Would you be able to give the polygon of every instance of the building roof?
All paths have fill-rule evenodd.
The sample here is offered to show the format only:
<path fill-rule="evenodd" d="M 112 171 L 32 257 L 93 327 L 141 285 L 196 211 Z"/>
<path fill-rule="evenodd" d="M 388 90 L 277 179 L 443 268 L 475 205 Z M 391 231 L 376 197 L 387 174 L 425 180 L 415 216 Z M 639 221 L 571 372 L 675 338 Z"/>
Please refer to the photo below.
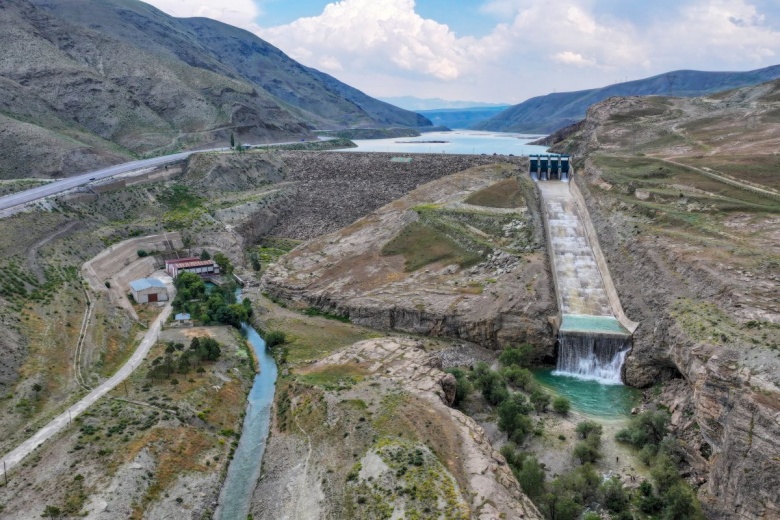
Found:
<path fill-rule="evenodd" d="M 158 288 L 167 289 L 165 283 L 158 279 L 154 278 L 144 278 L 131 281 L 129 286 L 135 291 L 139 291 L 152 288 Z"/>
<path fill-rule="evenodd" d="M 189 258 L 185 258 L 169 259 L 165 260 L 165 264 L 166 266 L 170 265 L 174 265 L 193 261 L 199 261 L 200 259 L 201 258 L 193 257 L 187 257 Z"/>
<path fill-rule="evenodd" d="M 180 263 L 176 263 L 175 266 L 178 269 L 186 269 L 190 268 L 203 267 L 214 266 L 215 262 L 211 260 L 194 260 Z"/>
<path fill-rule="evenodd" d="M 191 319 L 191 315 L 187 313 L 179 313 L 175 315 L 175 320 L 180 321 L 189 320 Z"/>

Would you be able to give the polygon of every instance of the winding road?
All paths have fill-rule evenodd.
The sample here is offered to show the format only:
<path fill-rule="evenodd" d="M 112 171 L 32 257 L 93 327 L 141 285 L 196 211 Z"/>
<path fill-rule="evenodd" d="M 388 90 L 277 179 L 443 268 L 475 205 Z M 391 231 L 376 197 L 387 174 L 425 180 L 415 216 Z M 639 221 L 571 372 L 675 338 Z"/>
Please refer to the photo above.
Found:
<path fill-rule="evenodd" d="M 157 339 L 162 325 L 171 313 L 173 303 L 169 302 L 151 325 L 145 334 L 140 344 L 129 360 L 110 378 L 94 389 L 86 396 L 56 417 L 31 437 L 0 459 L 6 470 L 10 470 L 42 444 L 68 426 L 71 421 L 127 378 L 142 362 Z M 172 294 L 170 287 L 168 294 Z"/>

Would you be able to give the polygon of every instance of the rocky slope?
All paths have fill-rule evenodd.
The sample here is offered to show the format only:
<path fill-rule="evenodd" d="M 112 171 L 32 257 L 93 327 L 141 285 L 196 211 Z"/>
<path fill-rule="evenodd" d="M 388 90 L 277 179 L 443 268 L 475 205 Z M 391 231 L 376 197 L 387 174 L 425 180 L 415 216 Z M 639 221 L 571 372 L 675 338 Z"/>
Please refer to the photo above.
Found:
<path fill-rule="evenodd" d="M 311 128 L 339 128 L 357 126 L 430 126 L 425 118 L 378 101 L 319 72 L 304 67 L 250 33 L 207 19 L 178 20 L 136 0 L 101 2 L 82 0 L 9 0 L 0 4 L 0 82 L 1 127 L 0 168 L 2 178 L 65 175 L 120 161 L 137 154 L 150 154 L 217 143 L 227 143 L 232 132 L 243 142 L 265 142 L 309 137 Z"/>
<path fill-rule="evenodd" d="M 582 127 L 556 148 L 585 155 L 576 180 L 585 194 L 626 313 L 641 323 L 625 368 L 625 381 L 640 387 L 668 381 L 663 397 L 673 413 L 673 426 L 684 442 L 702 503 L 709 518 L 758 519 L 780 517 L 780 440 L 780 306 L 778 300 L 780 209 L 774 151 L 778 138 L 779 83 L 774 82 L 702 99 L 617 98 L 592 106 Z"/>
<path fill-rule="evenodd" d="M 512 106 L 490 118 L 473 125 L 469 128 L 482 130 L 529 133 L 551 133 L 583 119 L 590 106 L 611 97 L 619 96 L 675 95 L 692 97 L 765 82 L 780 77 L 780 65 L 744 72 L 711 72 L 687 70 L 675 71 L 639 80 L 615 84 L 601 88 L 581 91 L 556 93 L 532 98 L 517 105 Z"/>
<path fill-rule="evenodd" d="M 430 341 L 399 337 L 374 339 L 356 343 L 306 367 L 295 370 L 279 384 L 281 398 L 277 399 L 273 430 L 264 461 L 263 474 L 254 494 L 252 511 L 254 518 L 373 518 L 381 510 L 385 517 L 406 515 L 414 516 L 437 511 L 439 518 L 494 520 L 501 518 L 543 518 L 521 490 L 502 456 L 493 449 L 483 429 L 466 415 L 449 407 L 454 395 L 454 377 L 441 371 L 440 346 Z"/>
<path fill-rule="evenodd" d="M 539 249 L 541 236 L 532 187 L 520 208 L 496 208 L 463 203 L 471 195 L 504 182 L 515 173 L 515 169 L 497 165 L 476 168 L 429 183 L 347 227 L 336 232 L 318 237 L 297 248 L 267 271 L 262 282 L 268 293 L 287 302 L 349 317 L 352 322 L 383 330 L 394 330 L 465 339 L 493 348 L 519 341 L 533 342 L 541 347 L 550 344 L 545 318 L 555 313 L 545 255 Z M 388 244 L 408 235 L 412 245 L 402 254 L 386 251 Z M 415 256 L 422 250 L 439 252 L 418 261 Z M 412 269 L 409 262 L 418 262 Z"/>

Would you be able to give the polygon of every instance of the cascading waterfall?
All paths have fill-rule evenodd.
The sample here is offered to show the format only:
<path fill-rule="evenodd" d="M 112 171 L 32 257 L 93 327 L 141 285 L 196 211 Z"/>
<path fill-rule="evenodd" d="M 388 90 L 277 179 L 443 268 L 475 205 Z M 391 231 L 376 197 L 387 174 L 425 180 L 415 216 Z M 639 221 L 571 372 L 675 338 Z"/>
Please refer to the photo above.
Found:
<path fill-rule="evenodd" d="M 631 347 L 631 340 L 630 336 L 580 332 L 567 332 L 561 331 L 559 335 L 559 349 L 557 367 L 554 373 L 595 380 L 609 384 L 621 384 L 621 371 L 624 360 Z"/>

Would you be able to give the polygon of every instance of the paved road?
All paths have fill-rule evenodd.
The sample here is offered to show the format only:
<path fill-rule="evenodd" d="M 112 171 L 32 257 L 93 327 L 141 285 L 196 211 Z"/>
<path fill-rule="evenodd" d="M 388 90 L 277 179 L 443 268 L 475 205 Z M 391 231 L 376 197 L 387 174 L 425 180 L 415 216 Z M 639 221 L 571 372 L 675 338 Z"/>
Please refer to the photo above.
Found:
<path fill-rule="evenodd" d="M 125 163 L 63 179 L 38 187 L 0 198 L 0 211 L 36 200 L 87 184 L 91 182 L 137 169 L 158 166 L 185 159 L 194 152 L 185 152 L 175 154 Z M 211 151 L 218 151 L 222 149 L 210 150 Z"/>
<path fill-rule="evenodd" d="M 50 196 L 99 180 L 138 169 L 159 166 L 185 159 L 194 153 L 217 152 L 227 152 L 231 149 L 224 147 L 201 150 L 190 151 L 147 159 L 129 162 L 62 179 L 45 185 L 0 198 L 0 211 Z M 301 141 L 290 141 L 286 142 L 252 145 L 244 145 L 250 148 L 258 148 L 293 144 L 297 144 Z M 323 138 L 320 140 L 329 140 L 332 138 Z"/>
<path fill-rule="evenodd" d="M 137 368 L 146 356 L 152 345 L 156 342 L 162 325 L 170 314 L 172 307 L 170 301 L 149 328 L 135 352 L 125 365 L 112 377 L 93 390 L 86 396 L 63 413 L 58 416 L 32 436 L 6 455 L 0 461 L 9 470 L 18 464 L 44 442 L 62 430 L 74 419 L 111 390 L 117 386 Z"/>

